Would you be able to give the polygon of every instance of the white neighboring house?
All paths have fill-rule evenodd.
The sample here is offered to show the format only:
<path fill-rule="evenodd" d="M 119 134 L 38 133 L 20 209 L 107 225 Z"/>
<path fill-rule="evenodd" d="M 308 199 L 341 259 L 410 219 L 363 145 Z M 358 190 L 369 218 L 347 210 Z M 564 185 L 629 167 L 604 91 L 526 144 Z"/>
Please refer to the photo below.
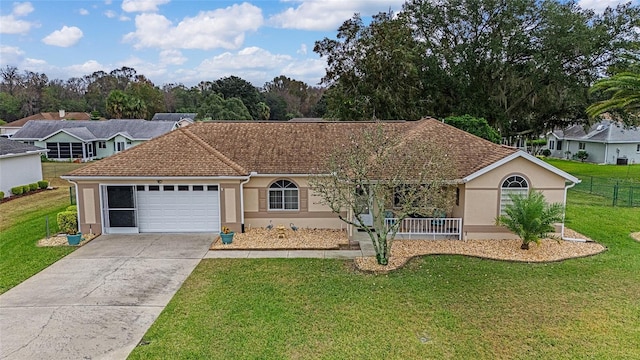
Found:
<path fill-rule="evenodd" d="M 26 185 L 37 182 L 42 180 L 41 154 L 49 151 L 45 149 L 0 137 L 0 191 L 4 192 L 4 196 L 7 197 L 11 195 L 11 188 L 20 185 Z"/>
<path fill-rule="evenodd" d="M 640 164 L 640 127 L 626 127 L 621 123 L 610 120 L 604 120 L 594 124 L 586 130 L 582 125 L 574 125 L 562 130 L 556 130 L 547 134 L 547 147 L 551 152 L 551 157 L 570 159 L 581 149 L 589 153 L 586 162 L 610 164 Z"/>

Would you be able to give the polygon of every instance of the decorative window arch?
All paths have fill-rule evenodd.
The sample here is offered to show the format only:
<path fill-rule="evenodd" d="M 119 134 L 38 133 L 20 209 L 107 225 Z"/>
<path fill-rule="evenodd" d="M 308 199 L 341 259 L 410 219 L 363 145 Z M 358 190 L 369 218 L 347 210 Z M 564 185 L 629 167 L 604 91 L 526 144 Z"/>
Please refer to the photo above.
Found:
<path fill-rule="evenodd" d="M 528 195 L 529 187 L 528 181 L 524 177 L 517 175 L 510 175 L 503 181 L 501 186 L 500 203 L 500 215 L 505 215 L 504 210 L 507 205 L 512 203 L 510 196 L 512 194 Z"/>
<path fill-rule="evenodd" d="M 299 210 L 299 191 L 297 186 L 292 182 L 288 180 L 277 180 L 269 186 L 268 193 L 268 210 Z"/>

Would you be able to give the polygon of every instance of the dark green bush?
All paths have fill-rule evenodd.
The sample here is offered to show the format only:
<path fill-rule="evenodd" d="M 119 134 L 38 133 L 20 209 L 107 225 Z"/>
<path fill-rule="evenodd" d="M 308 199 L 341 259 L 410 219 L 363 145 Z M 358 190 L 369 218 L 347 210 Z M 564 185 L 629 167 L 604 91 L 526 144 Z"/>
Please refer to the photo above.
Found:
<path fill-rule="evenodd" d="M 551 151 L 549 149 L 545 149 L 542 151 L 542 155 L 546 157 L 550 156 L 551 155 Z"/>
<path fill-rule="evenodd" d="M 0 202 L 4 199 L 4 195 L 5 195 L 3 191 L 0 191 Z"/>
<path fill-rule="evenodd" d="M 44 180 L 40 180 L 42 181 L 38 181 L 37 184 L 40 189 L 45 189 L 47 188 L 49 184 L 48 181 Z"/>
<path fill-rule="evenodd" d="M 23 192 L 23 186 L 17 186 L 12 188 L 11 189 L 11 193 L 14 195 L 21 195 Z"/>
<path fill-rule="evenodd" d="M 29 192 L 30 190 L 30 186 L 28 185 L 24 185 L 22 186 L 23 190 L 23 194 L 25 194 Z"/>
<path fill-rule="evenodd" d="M 34 191 L 38 189 L 38 183 L 32 183 L 28 185 L 30 191 Z"/>

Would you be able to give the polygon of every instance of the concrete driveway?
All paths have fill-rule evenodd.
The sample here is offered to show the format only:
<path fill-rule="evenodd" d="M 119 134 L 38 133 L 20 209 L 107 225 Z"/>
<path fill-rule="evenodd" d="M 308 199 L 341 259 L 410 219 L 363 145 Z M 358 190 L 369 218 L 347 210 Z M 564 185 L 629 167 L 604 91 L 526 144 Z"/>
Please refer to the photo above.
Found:
<path fill-rule="evenodd" d="M 124 359 L 131 352 L 154 321 L 206 253 L 213 239 L 213 234 L 143 234 L 139 235 L 102 235 L 4 294 L 0 296 L 0 359 Z"/>

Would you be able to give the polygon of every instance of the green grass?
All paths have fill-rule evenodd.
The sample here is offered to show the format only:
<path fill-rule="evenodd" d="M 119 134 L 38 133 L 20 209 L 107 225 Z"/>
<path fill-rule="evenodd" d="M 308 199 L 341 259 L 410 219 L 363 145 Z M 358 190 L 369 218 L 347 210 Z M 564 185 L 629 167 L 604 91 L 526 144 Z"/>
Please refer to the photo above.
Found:
<path fill-rule="evenodd" d="M 131 359 L 161 358 L 184 359 L 348 359 L 371 358 L 404 359 L 450 359 L 467 358 L 498 359 L 623 359 L 640 358 L 640 296 L 640 244 L 629 237 L 629 233 L 640 230 L 640 209 L 591 206 L 586 194 L 571 193 L 567 211 L 571 227 L 602 242 L 610 250 L 597 256 L 546 264 L 513 263 L 454 256 L 430 256 L 414 259 L 404 268 L 387 275 L 368 275 L 353 271 L 350 261 L 298 259 L 217 259 L 203 260 L 144 337 L 142 344 L 130 354 Z"/>
<path fill-rule="evenodd" d="M 545 159 L 548 163 L 566 171 L 581 179 L 581 183 L 575 185 L 570 191 L 575 191 L 597 195 L 599 197 L 593 197 L 594 204 L 615 206 L 640 206 L 640 164 L 623 166 L 613 165 L 599 165 L 565 160 L 553 159 Z"/>
<path fill-rule="evenodd" d="M 65 209 L 69 204 L 69 183 L 58 178 L 62 174 L 84 165 L 69 163 L 43 163 L 43 177 L 59 188 L 26 196 L 0 204 L 0 295 L 53 263 L 74 250 L 70 247 L 36 247 L 37 242 L 46 236 L 46 219 L 48 215 L 51 234 L 56 234 L 59 230 L 56 219 L 57 213 Z"/>

